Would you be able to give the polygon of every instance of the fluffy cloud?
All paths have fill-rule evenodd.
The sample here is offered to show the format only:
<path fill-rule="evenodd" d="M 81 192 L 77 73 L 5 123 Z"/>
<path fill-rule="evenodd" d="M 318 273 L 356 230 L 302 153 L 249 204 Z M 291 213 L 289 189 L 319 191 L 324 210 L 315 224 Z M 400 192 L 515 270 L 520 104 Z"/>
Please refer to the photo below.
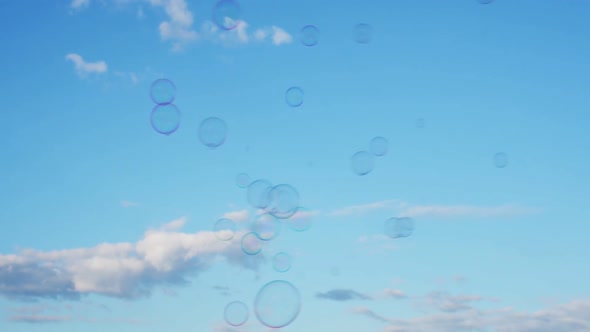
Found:
<path fill-rule="evenodd" d="M 79 55 L 74 53 L 66 54 L 66 60 L 71 61 L 74 65 L 76 71 L 80 77 L 86 77 L 88 74 L 95 73 L 99 74 L 107 71 L 107 66 L 106 62 L 102 61 L 92 62 L 86 62 L 83 57 Z"/>
<path fill-rule="evenodd" d="M 253 33 L 249 32 L 249 24 L 244 21 L 239 21 L 237 25 L 234 29 L 228 31 L 219 29 L 212 21 L 207 21 L 203 23 L 201 30 L 201 35 L 203 38 L 215 43 L 219 43 L 227 46 L 236 45 L 242 45 L 247 44 L 253 41 L 258 42 L 270 41 L 272 44 L 277 46 L 290 43 L 294 40 L 291 35 L 281 28 L 276 26 L 272 26 L 269 28 L 264 28 L 256 29 Z"/>
<path fill-rule="evenodd" d="M 163 226 L 159 229 L 151 229 L 146 232 L 141 240 L 135 243 L 104 243 L 91 248 L 83 248 L 54 251 L 40 251 L 28 249 L 12 255 L 0 255 L 0 294 L 8 297 L 24 299 L 37 298 L 64 298 L 77 299 L 86 294 L 97 294 L 125 298 L 135 298 L 149 295 L 152 289 L 158 285 L 183 284 L 188 283 L 189 279 L 208 267 L 221 257 L 231 263 L 250 269 L 256 269 L 264 257 L 259 255 L 247 256 L 241 250 L 239 233 L 230 241 L 219 241 L 214 232 L 204 231 L 193 233 L 186 233 L 179 231 L 187 220 L 181 218 Z"/>
<path fill-rule="evenodd" d="M 196 40 L 199 34 L 192 28 L 193 22 L 193 13 L 189 10 L 185 0 L 149 0 L 151 5 L 157 7 L 163 7 L 168 17 L 168 20 L 161 22 L 159 26 L 160 37 L 164 40 L 169 40 L 173 42 L 173 51 L 180 51 L 186 43 Z"/>

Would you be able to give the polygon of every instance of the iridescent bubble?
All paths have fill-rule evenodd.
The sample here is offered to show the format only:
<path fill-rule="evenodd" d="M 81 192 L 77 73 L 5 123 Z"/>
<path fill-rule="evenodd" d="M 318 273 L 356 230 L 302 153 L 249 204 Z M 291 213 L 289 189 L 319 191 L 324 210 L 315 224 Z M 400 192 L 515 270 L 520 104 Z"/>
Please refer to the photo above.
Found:
<path fill-rule="evenodd" d="M 255 208 L 265 209 L 269 205 L 270 201 L 269 193 L 272 188 L 272 184 L 265 180 L 260 179 L 249 183 L 247 190 L 247 199 L 249 204 Z"/>
<path fill-rule="evenodd" d="M 254 304 L 254 309 L 257 319 L 265 326 L 273 328 L 280 328 L 290 324 L 298 317 L 301 307 L 301 297 L 297 288 L 288 281 L 280 280 L 275 280 L 265 284 L 258 292 Z"/>
<path fill-rule="evenodd" d="M 493 158 L 494 165 L 498 168 L 503 168 L 507 166 L 508 164 L 508 158 L 507 154 L 503 152 L 498 152 L 500 153 L 496 153 Z"/>
<path fill-rule="evenodd" d="M 284 252 L 280 252 L 273 256 L 272 263 L 274 270 L 281 273 L 286 272 L 291 269 L 291 263 L 292 259 L 290 255 Z"/>
<path fill-rule="evenodd" d="M 287 184 L 279 184 L 271 189 L 269 193 L 269 198 L 270 202 L 267 207 L 267 211 L 274 216 L 281 219 L 286 219 L 292 216 L 296 212 L 299 205 L 299 195 L 296 189 L 291 186 Z"/>
<path fill-rule="evenodd" d="M 351 167 L 354 173 L 360 176 L 366 175 L 372 171 L 374 167 L 374 155 L 366 151 L 359 151 L 354 154 L 351 158 Z"/>
<path fill-rule="evenodd" d="M 175 98 L 176 90 L 175 84 L 168 79 L 162 78 L 154 81 L 150 88 L 150 96 L 153 102 L 159 105 L 164 105 L 169 104 L 173 102 Z"/>
<path fill-rule="evenodd" d="M 224 312 L 224 316 L 225 320 L 229 325 L 234 326 L 240 326 L 246 323 L 249 317 L 249 313 L 248 308 L 246 304 L 240 301 L 235 301 L 226 305 Z"/>
<path fill-rule="evenodd" d="M 213 22 L 220 28 L 224 30 L 232 30 L 236 28 L 240 22 L 241 14 L 241 9 L 237 2 L 233 0 L 219 0 L 215 5 L 213 9 Z"/>
<path fill-rule="evenodd" d="M 409 237 L 413 233 L 414 227 L 414 222 L 412 218 L 408 217 L 393 217 L 385 221 L 385 234 L 392 238 L 402 238 Z"/>
<path fill-rule="evenodd" d="M 308 209 L 304 207 L 298 207 L 296 213 L 288 219 L 286 221 L 287 225 L 294 231 L 300 232 L 308 230 L 311 226 L 312 222 L 312 217 L 316 214 Z"/>
<path fill-rule="evenodd" d="M 236 176 L 236 185 L 240 188 L 247 188 L 251 182 L 251 179 L 249 175 L 245 173 L 241 173 Z"/>
<path fill-rule="evenodd" d="M 223 120 L 216 117 L 210 117 L 202 121 L 199 128 L 199 138 L 202 143 L 208 147 L 215 148 L 221 145 L 225 142 L 227 135 L 227 125 Z"/>
<path fill-rule="evenodd" d="M 318 43 L 320 34 L 319 30 L 316 26 L 312 25 L 305 25 L 301 30 L 301 42 L 306 46 L 314 46 Z"/>
<path fill-rule="evenodd" d="M 364 23 L 358 23 L 354 28 L 354 40 L 358 43 L 362 44 L 366 44 L 368 43 L 372 40 L 373 30 L 372 26 L 368 24 Z"/>
<path fill-rule="evenodd" d="M 273 239 L 277 237 L 281 230 L 282 226 L 281 222 L 277 218 L 272 215 L 268 213 L 264 213 L 257 216 L 252 226 L 254 232 L 258 234 L 258 236 L 261 240 L 268 241 Z"/>
<path fill-rule="evenodd" d="M 285 95 L 286 101 L 289 106 L 294 107 L 299 107 L 303 102 L 303 98 L 304 94 L 302 89 L 299 87 L 291 87 L 286 91 Z"/>
<path fill-rule="evenodd" d="M 241 247 L 243 252 L 249 255 L 255 255 L 259 253 L 262 249 L 263 241 L 256 232 L 249 232 L 244 235 L 241 240 Z"/>
<path fill-rule="evenodd" d="M 150 119 L 153 129 L 162 134 L 166 135 L 170 135 L 178 129 L 180 125 L 181 114 L 179 109 L 173 104 L 167 104 L 165 105 L 158 105 L 152 110 Z"/>
<path fill-rule="evenodd" d="M 382 137 L 375 137 L 371 140 L 370 145 L 370 151 L 376 156 L 381 156 L 385 155 L 388 151 L 388 142 L 386 138 Z"/>
<path fill-rule="evenodd" d="M 236 225 L 234 221 L 227 218 L 223 218 L 216 221 L 214 225 L 214 231 L 217 238 L 222 241 L 228 241 L 233 238 L 236 231 Z"/>

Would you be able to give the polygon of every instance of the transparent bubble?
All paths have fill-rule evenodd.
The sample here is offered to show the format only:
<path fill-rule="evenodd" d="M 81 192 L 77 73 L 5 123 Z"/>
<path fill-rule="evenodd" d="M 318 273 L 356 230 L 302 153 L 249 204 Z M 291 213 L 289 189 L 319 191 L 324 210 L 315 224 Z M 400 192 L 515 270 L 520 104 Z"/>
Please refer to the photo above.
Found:
<path fill-rule="evenodd" d="M 417 128 L 424 128 L 425 124 L 425 120 L 422 118 L 418 118 L 420 119 L 417 119 L 415 124 Z"/>
<path fill-rule="evenodd" d="M 414 220 L 409 217 L 393 217 L 385 221 L 385 234 L 392 238 L 402 238 L 409 237 L 413 233 L 414 227 Z"/>
<path fill-rule="evenodd" d="M 251 179 L 249 175 L 245 173 L 241 173 L 236 176 L 236 185 L 240 188 L 247 188 L 251 182 Z"/>
<path fill-rule="evenodd" d="M 228 241 L 233 238 L 236 231 L 236 225 L 234 221 L 226 218 L 223 218 L 216 221 L 214 225 L 214 231 L 217 238 L 222 241 Z"/>
<path fill-rule="evenodd" d="M 305 25 L 301 30 L 301 42 L 306 46 L 315 46 L 319 41 L 319 37 L 320 33 L 318 28 L 316 26 L 312 25 Z"/>
<path fill-rule="evenodd" d="M 199 127 L 199 138 L 202 143 L 208 147 L 215 148 L 221 145 L 225 142 L 227 135 L 227 126 L 225 122 L 221 119 L 216 117 L 210 117 L 202 121 Z"/>
<path fill-rule="evenodd" d="M 493 158 L 494 165 L 498 168 L 503 168 L 507 166 L 508 164 L 508 158 L 507 154 L 503 152 L 499 152 L 494 155 Z"/>
<path fill-rule="evenodd" d="M 354 39 L 357 43 L 363 44 L 367 44 L 368 43 L 372 40 L 373 30 L 372 26 L 368 24 L 364 23 L 360 23 L 355 26 L 353 31 Z"/>
<path fill-rule="evenodd" d="M 299 107 L 303 102 L 303 98 L 304 94 L 302 89 L 299 87 L 290 87 L 286 92 L 285 96 L 287 104 L 292 107 Z"/>
<path fill-rule="evenodd" d="M 330 274 L 335 277 L 339 276 L 340 274 L 340 269 L 337 267 L 332 267 L 330 270 Z"/>
<path fill-rule="evenodd" d="M 286 221 L 287 225 L 294 231 L 300 232 L 308 230 L 311 226 L 312 222 L 312 217 L 315 215 L 312 211 L 304 207 L 298 207 L 296 213 L 288 219 Z"/>
<path fill-rule="evenodd" d="M 258 236 L 261 240 L 268 241 L 273 239 L 277 237 L 281 231 L 282 225 L 280 221 L 272 215 L 268 213 L 257 215 L 252 226 L 252 230 L 258 234 Z"/>
<path fill-rule="evenodd" d="M 290 255 L 284 252 L 280 252 L 273 256 L 272 262 L 273 268 L 275 271 L 283 273 L 283 272 L 287 272 L 291 267 L 291 263 L 292 259 Z"/>
<path fill-rule="evenodd" d="M 493 0 L 476 0 L 481 4 L 490 4 L 495 1 Z"/>
<path fill-rule="evenodd" d="M 265 180 L 260 179 L 249 183 L 247 190 L 247 199 L 249 204 L 255 208 L 265 208 L 269 205 L 270 201 L 269 193 L 272 188 L 272 184 Z"/>
<path fill-rule="evenodd" d="M 216 25 L 220 28 L 224 30 L 231 30 L 235 29 L 238 25 L 240 21 L 241 15 L 241 9 L 237 2 L 233 0 L 219 0 L 215 5 L 213 9 L 213 20 Z"/>
<path fill-rule="evenodd" d="M 244 235 L 241 240 L 241 247 L 243 252 L 249 255 L 255 255 L 259 253 L 262 249 L 263 241 L 256 232 L 249 232 Z"/>
<path fill-rule="evenodd" d="M 232 326 L 240 326 L 244 324 L 248 321 L 249 316 L 249 312 L 248 308 L 246 304 L 240 301 L 235 301 L 226 305 L 224 312 L 224 318 L 227 323 Z"/>
<path fill-rule="evenodd" d="M 150 88 L 150 96 L 153 102 L 159 105 L 164 105 L 172 103 L 174 101 L 176 93 L 176 88 L 174 83 L 168 79 L 162 78 L 154 81 Z"/>
<path fill-rule="evenodd" d="M 270 202 L 266 209 L 270 212 L 269 213 L 278 218 L 282 219 L 286 219 L 292 216 L 296 212 L 299 205 L 299 194 L 295 188 L 287 184 L 279 184 L 271 189 L 269 193 L 269 198 Z"/>
<path fill-rule="evenodd" d="M 153 129 L 162 134 L 166 135 L 170 135 L 178 129 L 180 125 L 181 114 L 179 109 L 173 104 L 167 104 L 165 105 L 158 105 L 152 110 L 150 119 Z"/>
<path fill-rule="evenodd" d="M 273 328 L 280 328 L 290 324 L 298 317 L 301 307 L 301 297 L 297 288 L 288 281 L 280 280 L 275 280 L 265 284 L 258 292 L 254 304 L 254 309 L 257 319 L 265 326 Z"/>
<path fill-rule="evenodd" d="M 388 142 L 386 138 L 382 137 L 375 137 L 371 140 L 370 145 L 370 149 L 374 156 L 381 156 L 385 155 L 388 151 Z"/>
<path fill-rule="evenodd" d="M 360 176 L 366 175 L 372 171 L 374 167 L 374 155 L 366 151 L 359 151 L 354 154 L 351 158 L 351 166 L 354 173 Z"/>

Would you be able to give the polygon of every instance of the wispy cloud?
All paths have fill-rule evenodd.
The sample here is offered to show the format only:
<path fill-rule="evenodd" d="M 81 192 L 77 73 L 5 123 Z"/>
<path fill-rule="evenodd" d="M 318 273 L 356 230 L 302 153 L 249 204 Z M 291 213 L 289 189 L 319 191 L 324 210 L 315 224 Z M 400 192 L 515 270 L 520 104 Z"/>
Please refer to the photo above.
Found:
<path fill-rule="evenodd" d="M 478 302 L 485 300 L 482 296 L 476 295 L 453 295 L 446 292 L 441 292 L 437 291 L 427 294 L 426 296 L 419 304 L 420 306 L 424 306 L 436 309 L 443 312 L 455 312 L 473 309 L 472 304 Z"/>
<path fill-rule="evenodd" d="M 189 278 L 208 268 L 220 257 L 233 264 L 255 270 L 265 257 L 259 255 L 246 257 L 240 247 L 240 232 L 230 241 L 219 241 L 212 231 L 204 231 L 193 233 L 180 232 L 180 228 L 185 224 L 186 219 L 181 218 L 163 226 L 159 229 L 151 229 L 146 232 L 141 240 L 135 243 L 104 243 L 94 247 L 52 251 L 40 251 L 29 249 L 10 255 L 0 255 L 0 294 L 13 298 L 29 299 L 42 298 L 64 298 L 77 299 L 86 294 L 97 294 L 125 298 L 135 298 L 149 295 L 154 287 L 189 283 Z"/>
<path fill-rule="evenodd" d="M 126 208 L 139 206 L 139 203 L 123 200 L 120 203 L 122 207 Z"/>
<path fill-rule="evenodd" d="M 253 42 L 262 42 L 269 41 L 274 45 L 278 46 L 291 43 L 293 39 L 291 35 L 283 29 L 274 25 L 268 28 L 261 28 L 257 29 L 252 32 L 249 31 L 250 25 L 245 21 L 239 21 L 236 28 L 228 31 L 219 29 L 212 21 L 206 21 L 202 24 L 201 31 L 201 37 L 214 43 L 219 43 L 227 46 L 238 45 L 244 45 Z"/>
<path fill-rule="evenodd" d="M 524 207 L 516 205 L 510 205 L 492 206 L 488 207 L 484 206 L 456 205 L 417 205 L 413 206 L 409 206 L 401 211 L 400 215 L 411 217 L 428 217 L 447 218 L 470 217 L 482 218 L 489 217 L 509 217 L 527 215 L 537 213 L 541 210 L 534 208 Z"/>
<path fill-rule="evenodd" d="M 351 310 L 353 314 L 358 314 L 366 316 L 372 319 L 379 320 L 377 321 L 384 322 L 391 322 L 391 320 L 385 317 L 375 313 L 374 311 L 366 307 L 356 307 Z"/>
<path fill-rule="evenodd" d="M 51 316 L 47 315 L 29 314 L 24 315 L 13 315 L 9 316 L 8 320 L 12 322 L 27 323 L 38 323 L 36 324 L 45 323 L 56 323 L 69 321 L 73 320 L 71 316 Z"/>
<path fill-rule="evenodd" d="M 192 27 L 194 21 L 192 12 L 189 9 L 185 0 L 149 0 L 151 5 L 157 7 L 163 7 L 168 16 L 168 20 L 161 22 L 159 26 L 159 32 L 162 40 L 173 42 L 173 51 L 180 51 L 188 43 L 197 39 L 199 34 Z"/>
<path fill-rule="evenodd" d="M 248 210 L 247 209 L 244 209 L 240 210 L 232 211 L 224 213 L 222 217 L 225 218 L 230 219 L 237 222 L 244 222 L 249 220 L 250 215 Z"/>
<path fill-rule="evenodd" d="M 66 54 L 66 60 L 71 61 L 74 65 L 76 71 L 79 76 L 83 78 L 90 74 L 94 73 L 99 74 L 107 72 L 107 66 L 106 62 L 102 61 L 92 62 L 86 62 L 83 57 L 79 55 L 74 53 Z"/>
<path fill-rule="evenodd" d="M 334 289 L 323 293 L 319 292 L 315 294 L 317 298 L 326 299 L 336 301 L 362 300 L 369 300 L 373 299 L 369 296 L 358 292 L 351 289 Z"/>
<path fill-rule="evenodd" d="M 86 8 L 89 7 L 90 3 L 90 0 L 72 0 L 70 4 L 70 8 L 74 10 L 81 10 Z"/>
<path fill-rule="evenodd" d="M 334 210 L 325 214 L 328 216 L 341 216 L 362 215 L 376 210 L 385 209 L 392 209 L 399 208 L 401 203 L 399 200 L 384 200 L 382 201 L 350 206 Z"/>

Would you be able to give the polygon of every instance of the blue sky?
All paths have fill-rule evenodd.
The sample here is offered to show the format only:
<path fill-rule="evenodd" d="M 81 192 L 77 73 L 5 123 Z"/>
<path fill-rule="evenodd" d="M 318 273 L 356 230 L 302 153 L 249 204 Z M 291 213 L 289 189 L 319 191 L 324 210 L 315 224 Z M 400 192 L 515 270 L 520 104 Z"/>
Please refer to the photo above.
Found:
<path fill-rule="evenodd" d="M 590 331 L 590 272 L 586 257 L 589 213 L 585 206 L 590 183 L 587 132 L 590 78 L 589 1 L 579 0 L 497 0 L 485 6 L 475 0 L 371 1 L 332 2 L 243 0 L 241 21 L 233 31 L 221 31 L 210 21 L 214 0 L 120 0 L 26 1 L 0 0 L 2 92 L 4 108 L 0 171 L 0 331 L 241 331 L 269 331 L 253 315 L 253 301 L 262 284 L 284 278 L 298 288 L 303 304 L 298 318 L 283 331 L 490 332 Z M 258 211 L 247 204 L 246 191 L 235 185 L 236 174 L 242 173 L 277 184 L 286 183 L 298 189 L 301 204 L 312 213 L 313 227 L 302 233 L 285 228 L 254 257 L 242 254 L 237 235 L 230 243 L 217 240 L 212 232 L 214 222 L 224 216 L 235 220 L 242 234 Z M 150 125 L 150 83 L 165 76 L 177 86 L 175 104 L 183 112 L 179 130 L 168 136 L 157 134 Z M 375 135 L 389 139 L 389 151 L 367 176 L 357 176 L 351 171 L 350 156 L 367 148 Z M 200 143 L 197 130 L 201 120 L 217 116 L 226 122 L 229 136 L 223 145 L 213 150 Z M 409 238 L 388 239 L 382 231 L 385 219 L 403 216 L 413 217 L 417 229 Z M 243 327 L 232 328 L 223 321 L 224 306 L 233 301 L 242 301 L 250 307 L 250 319 Z M 310 23 L 320 30 L 319 42 L 314 48 L 301 45 L 299 30 Z M 292 268 L 284 274 L 272 270 L 271 257 L 282 250 L 293 257 Z M 353 28 L 358 22 L 372 25 L 373 33 L 369 44 L 354 43 Z M 295 108 L 285 104 L 285 90 L 298 85 L 305 92 L 302 106 Z M 510 160 L 505 168 L 494 167 L 493 155 L 504 151 Z M 425 127 L 415 126 L 422 117 Z"/>

